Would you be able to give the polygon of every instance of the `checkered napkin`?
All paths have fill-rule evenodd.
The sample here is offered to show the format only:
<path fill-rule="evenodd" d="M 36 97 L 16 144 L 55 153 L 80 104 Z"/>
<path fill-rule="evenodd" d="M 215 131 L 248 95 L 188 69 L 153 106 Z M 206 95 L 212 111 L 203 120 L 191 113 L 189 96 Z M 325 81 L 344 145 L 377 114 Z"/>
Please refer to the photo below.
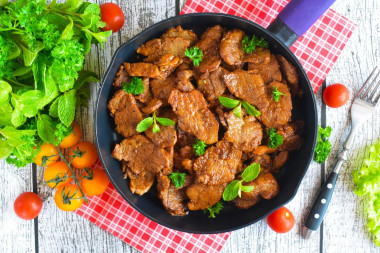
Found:
<path fill-rule="evenodd" d="M 145 217 L 135 210 L 122 198 L 114 187 L 110 184 L 105 193 L 99 196 L 89 197 L 90 204 L 84 204 L 75 212 L 98 226 L 121 239 L 142 252 L 182 252 L 186 253 L 201 252 L 219 252 L 228 238 L 229 233 L 207 235 L 191 234 L 169 229 L 154 222 Z M 349 38 L 355 26 L 353 23 L 329 9 L 310 30 L 293 45 L 291 49 L 299 58 L 307 72 L 316 92 Z M 289 0 L 282 0 L 274 1 L 268 0 L 263 3 L 256 0 L 189 0 L 180 14 L 195 12 L 222 12 L 240 16 L 251 20 L 265 27 L 275 18 L 278 13 L 286 4 Z M 95 166 L 102 169 L 102 164 L 98 161 Z"/>
<path fill-rule="evenodd" d="M 353 22 L 342 16 L 331 9 L 329 9 L 310 29 L 291 46 L 291 51 L 296 55 L 306 71 L 315 92 L 318 90 L 324 80 L 343 49 L 356 26 Z M 242 17 L 250 20 L 266 28 L 290 0 L 201 0 L 189 0 L 184 7 L 181 14 L 200 12 L 209 12 L 226 13 Z"/>

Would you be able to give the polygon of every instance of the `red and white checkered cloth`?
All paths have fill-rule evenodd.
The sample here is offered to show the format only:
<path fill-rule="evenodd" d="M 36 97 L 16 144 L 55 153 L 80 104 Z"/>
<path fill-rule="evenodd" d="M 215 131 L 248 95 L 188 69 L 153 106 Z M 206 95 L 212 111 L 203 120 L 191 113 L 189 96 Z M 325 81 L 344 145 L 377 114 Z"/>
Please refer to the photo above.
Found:
<path fill-rule="evenodd" d="M 148 219 L 135 210 L 122 198 L 114 187 L 110 184 L 106 192 L 99 196 L 89 197 L 90 204 L 84 204 L 75 212 L 98 226 L 121 239 L 142 252 L 181 252 L 185 253 L 202 252 L 219 252 L 228 238 L 230 233 L 207 235 L 192 234 L 181 232 L 164 227 Z M 318 89 L 343 48 L 355 27 L 353 23 L 332 10 L 328 10 L 307 33 L 294 44 L 291 49 L 299 58 L 312 82 L 315 92 Z M 272 21 L 289 0 L 269 0 L 261 2 L 254 0 L 189 0 L 181 13 L 202 12 L 221 12 L 241 16 L 251 20 L 265 27 Z M 98 160 L 96 167 L 103 167 Z"/>
<path fill-rule="evenodd" d="M 296 55 L 303 66 L 310 80 L 315 93 L 319 89 L 347 42 L 356 26 L 353 22 L 342 16 L 331 9 L 329 9 L 307 32 L 294 43 L 290 49 Z M 267 0 L 263 1 L 253 0 L 189 0 L 184 7 L 181 14 L 200 12 L 209 12 L 226 13 L 242 17 L 250 20 L 264 27 L 266 27 L 276 18 L 278 14 L 290 0 Z"/>

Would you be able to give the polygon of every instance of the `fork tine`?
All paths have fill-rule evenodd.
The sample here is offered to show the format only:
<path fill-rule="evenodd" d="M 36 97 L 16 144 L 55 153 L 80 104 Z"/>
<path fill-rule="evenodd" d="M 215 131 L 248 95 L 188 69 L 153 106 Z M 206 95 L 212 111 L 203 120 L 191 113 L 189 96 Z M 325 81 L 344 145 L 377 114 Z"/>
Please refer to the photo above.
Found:
<path fill-rule="evenodd" d="M 371 94 L 369 98 L 369 101 L 372 101 L 372 99 L 375 95 L 376 94 L 378 89 L 380 85 L 380 79 L 379 81 L 374 89 Z M 379 93 L 379 95 L 374 102 L 375 103 L 377 103 L 378 98 L 379 100 L 380 95 Z"/>
<path fill-rule="evenodd" d="M 367 96 L 373 85 L 376 81 L 376 80 L 378 77 L 380 73 L 380 70 L 375 77 L 366 91 L 362 97 L 365 98 Z"/>
<path fill-rule="evenodd" d="M 356 95 L 356 97 L 360 97 L 360 96 L 364 89 L 367 84 L 376 70 L 377 70 L 377 65 L 373 70 L 370 75 L 362 86 L 361 88 Z"/>

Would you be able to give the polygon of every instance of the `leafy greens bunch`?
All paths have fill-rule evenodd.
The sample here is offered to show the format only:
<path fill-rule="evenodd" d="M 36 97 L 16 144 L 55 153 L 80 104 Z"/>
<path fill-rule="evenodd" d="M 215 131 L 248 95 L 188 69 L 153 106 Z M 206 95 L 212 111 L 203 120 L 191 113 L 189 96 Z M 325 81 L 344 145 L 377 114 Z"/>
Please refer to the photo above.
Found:
<path fill-rule="evenodd" d="M 0 115 L 0 159 L 6 158 L 8 163 L 14 164 L 18 167 L 22 167 L 32 162 L 41 143 L 51 143 L 55 144 L 64 138 L 74 118 L 76 108 L 81 105 L 86 105 L 89 97 L 89 89 L 86 83 L 99 81 L 94 73 L 82 70 L 85 57 L 89 52 L 92 44 L 97 43 L 103 44 L 111 34 L 111 31 L 104 32 L 99 29 L 106 25 L 101 19 L 100 9 L 98 5 L 80 0 L 68 0 L 64 3 L 58 3 L 54 0 L 47 6 L 46 0 L 17 0 L 13 2 L 0 2 Z"/>

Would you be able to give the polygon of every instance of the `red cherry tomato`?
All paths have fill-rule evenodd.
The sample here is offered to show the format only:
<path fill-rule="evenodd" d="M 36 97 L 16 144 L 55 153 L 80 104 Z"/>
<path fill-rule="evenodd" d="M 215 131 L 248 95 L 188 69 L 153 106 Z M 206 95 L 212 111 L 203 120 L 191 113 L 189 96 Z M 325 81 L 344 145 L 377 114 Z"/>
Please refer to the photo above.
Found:
<path fill-rule="evenodd" d="M 23 193 L 17 197 L 14 203 L 14 210 L 17 216 L 23 219 L 28 220 L 36 218 L 40 212 L 42 208 L 42 201 L 40 197 L 36 194 L 32 192 L 25 192 Z"/>
<path fill-rule="evenodd" d="M 324 91 L 323 95 L 323 99 L 326 105 L 333 108 L 341 107 L 342 106 L 348 101 L 349 97 L 349 92 L 347 88 L 342 84 L 333 84 L 327 87 Z"/>
<path fill-rule="evenodd" d="M 120 7 L 117 4 L 113 3 L 105 3 L 101 5 L 100 4 L 101 16 L 101 20 L 106 23 L 106 26 L 102 28 L 103 31 L 107 31 L 112 30 L 112 32 L 116 32 L 120 30 L 124 24 L 125 18 L 124 19 L 124 14 Z"/>
<path fill-rule="evenodd" d="M 285 207 L 281 207 L 267 217 L 267 222 L 269 226 L 273 230 L 278 233 L 285 233 L 290 231 L 293 227 L 295 223 L 295 220 L 293 214 Z"/>

